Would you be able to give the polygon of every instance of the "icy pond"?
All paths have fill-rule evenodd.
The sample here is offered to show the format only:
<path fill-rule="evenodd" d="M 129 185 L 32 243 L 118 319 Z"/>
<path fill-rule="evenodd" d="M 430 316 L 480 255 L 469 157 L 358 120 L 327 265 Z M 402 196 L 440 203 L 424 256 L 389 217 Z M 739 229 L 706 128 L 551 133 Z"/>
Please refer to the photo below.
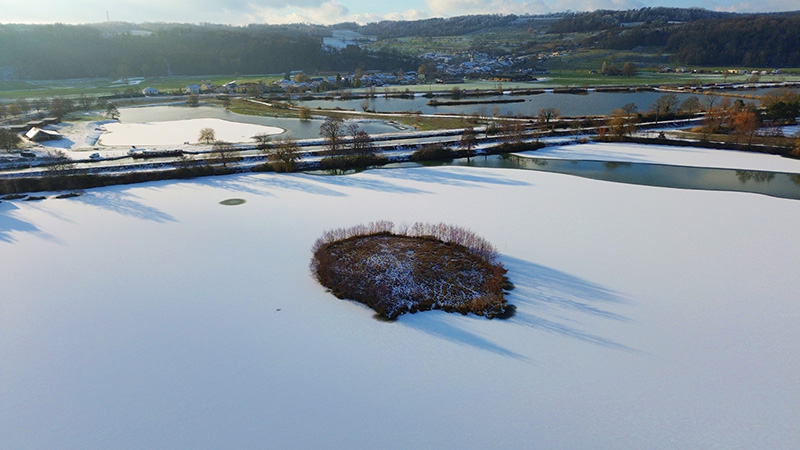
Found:
<path fill-rule="evenodd" d="M 658 98 L 666 94 L 662 92 L 647 91 L 637 92 L 597 92 L 591 91 L 579 94 L 553 93 L 551 89 L 546 92 L 533 95 L 499 95 L 474 97 L 470 100 L 489 101 L 500 101 L 517 100 L 513 103 L 445 105 L 433 106 L 428 104 L 429 99 L 419 94 L 411 98 L 394 98 L 379 94 L 369 100 L 369 109 L 379 112 L 420 112 L 426 114 L 470 114 L 477 113 L 484 116 L 492 115 L 495 110 L 499 115 L 510 116 L 522 115 L 535 116 L 541 108 L 557 108 L 562 116 L 606 115 L 612 111 L 632 103 L 642 112 L 648 111 Z M 337 100 L 309 100 L 298 102 L 298 105 L 306 106 L 312 109 L 321 108 L 338 108 L 361 111 L 363 99 Z M 701 93 L 679 93 L 675 96 L 681 101 L 693 96 L 702 99 L 706 97 Z M 449 101 L 450 97 L 436 97 L 441 101 Z M 756 92 L 747 90 L 748 94 Z"/>
<path fill-rule="evenodd" d="M 0 287 L 0 446 L 4 449 L 279 448 L 485 449 L 576 448 L 794 448 L 800 440 L 800 358 L 800 308 L 795 281 L 800 242 L 791 231 L 800 221 L 799 201 L 750 193 L 679 189 L 618 183 L 533 170 L 442 166 L 375 170 L 339 177 L 304 174 L 249 174 L 92 189 L 72 199 L 0 202 Z M 496 245 L 516 287 L 508 297 L 518 314 L 505 321 L 435 312 L 402 316 L 395 324 L 376 321 L 367 307 L 334 298 L 315 282 L 308 270 L 311 246 L 324 230 L 378 220 L 454 223 L 474 231 Z M 799 171 L 793 163 L 758 155 L 719 152 L 704 154 L 728 168 Z M 595 146 L 574 151 L 622 153 L 627 147 Z M 688 149 L 659 158 L 697 161 Z M 651 155 L 650 149 L 627 148 L 629 154 Z M 236 207 L 219 203 L 238 198 Z"/>
<path fill-rule="evenodd" d="M 566 174 L 601 180 L 641 185 L 674 188 L 758 193 L 783 198 L 800 200 L 800 174 L 768 171 L 724 168 L 690 167 L 650 163 L 580 160 L 573 159 L 567 160 L 536 157 L 536 152 L 529 152 L 523 156 L 517 155 L 495 155 L 468 159 L 464 158 L 457 159 L 450 162 L 417 164 L 413 163 L 400 163 L 386 168 L 419 166 L 454 165 L 472 167 L 490 167 L 541 171 Z"/>
<path fill-rule="evenodd" d="M 319 128 L 324 120 L 314 119 L 303 121 L 293 118 L 283 118 L 237 114 L 219 107 L 207 106 L 192 107 L 184 106 L 147 106 L 141 107 L 120 108 L 120 125 L 146 125 L 158 130 L 159 134 L 170 136 L 175 127 L 188 121 L 215 119 L 219 121 L 221 131 L 227 123 L 236 134 L 229 140 L 233 142 L 252 142 L 252 133 L 258 132 L 258 127 L 265 127 L 270 134 L 274 134 L 277 129 L 297 139 L 314 138 L 319 137 Z M 358 122 L 360 128 L 371 134 L 377 134 L 411 130 L 410 128 L 394 123 L 384 121 L 362 120 Z M 196 132 L 190 132 L 181 134 L 184 138 L 178 140 L 180 144 L 186 141 L 197 142 L 199 128 L 194 127 Z M 248 126 L 254 127 L 243 134 L 235 130 L 247 130 Z M 236 135 L 243 140 L 237 141 Z"/>

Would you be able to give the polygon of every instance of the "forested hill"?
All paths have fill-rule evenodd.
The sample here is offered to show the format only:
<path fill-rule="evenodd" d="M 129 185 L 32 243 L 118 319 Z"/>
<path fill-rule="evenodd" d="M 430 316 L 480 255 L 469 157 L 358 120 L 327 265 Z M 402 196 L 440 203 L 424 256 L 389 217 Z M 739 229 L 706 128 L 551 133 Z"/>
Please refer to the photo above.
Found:
<path fill-rule="evenodd" d="M 713 66 L 728 65 L 740 65 L 754 67 L 800 67 L 800 12 L 793 13 L 746 15 L 738 15 L 703 19 L 677 23 L 659 21 L 643 23 L 632 27 L 612 26 L 583 42 L 587 46 L 622 50 L 643 47 L 655 47 L 672 54 L 673 61 L 680 64 Z"/>
<path fill-rule="evenodd" d="M 355 29 L 362 34 L 375 36 L 380 39 L 385 39 L 403 37 L 457 36 L 492 29 L 514 26 L 520 17 L 514 15 L 474 15 L 470 16 L 460 16 L 448 18 L 435 18 L 411 21 L 383 21 L 359 26 Z"/>
<path fill-rule="evenodd" d="M 324 27 L 294 26 L 259 26 L 237 27 L 216 25 L 152 24 L 136 25 L 132 24 L 56 25 L 0 25 L 0 78 L 45 79 L 182 75 L 247 74 L 282 73 L 293 70 L 316 71 L 334 70 L 349 72 L 358 67 L 393 70 L 413 64 L 397 56 L 364 52 L 357 47 L 335 50 L 323 48 L 321 35 L 327 31 Z"/>
<path fill-rule="evenodd" d="M 618 27 L 649 23 L 669 24 L 678 22 L 683 23 L 706 19 L 722 19 L 736 16 L 732 13 L 715 12 L 698 8 L 686 8 L 651 7 L 632 10 L 619 11 L 601 10 L 590 12 L 567 14 L 560 20 L 549 28 L 549 33 L 568 33 L 601 31 Z"/>
<path fill-rule="evenodd" d="M 0 78 L 43 79 L 150 76 L 284 73 L 291 70 L 351 72 L 358 68 L 396 71 L 400 68 L 414 68 L 419 65 L 412 47 L 404 43 L 406 37 L 425 37 L 434 52 L 438 37 L 461 36 L 458 51 L 484 51 L 498 58 L 505 51 L 515 57 L 545 53 L 561 48 L 598 49 L 632 50 L 671 55 L 675 64 L 709 66 L 739 66 L 773 68 L 800 67 L 800 12 L 747 15 L 715 12 L 694 8 L 643 8 L 639 10 L 552 14 L 540 16 L 480 15 L 407 21 L 385 21 L 364 25 L 349 23 L 330 26 L 312 25 L 253 25 L 242 27 L 215 25 L 105 23 L 90 25 L 0 25 Z M 351 45 L 338 49 L 324 46 L 323 38 L 332 35 L 334 30 L 351 30 L 378 40 L 374 45 Z M 369 50 L 376 48 L 401 53 L 406 56 Z M 382 40 L 396 45 L 380 46 Z"/>
<path fill-rule="evenodd" d="M 666 50 L 674 53 L 674 58 L 686 64 L 723 65 L 733 62 L 752 67 L 800 67 L 800 12 L 790 16 L 780 16 L 766 15 L 734 18 L 725 20 L 709 20 L 689 23 L 677 28 L 669 37 L 665 46 Z"/>

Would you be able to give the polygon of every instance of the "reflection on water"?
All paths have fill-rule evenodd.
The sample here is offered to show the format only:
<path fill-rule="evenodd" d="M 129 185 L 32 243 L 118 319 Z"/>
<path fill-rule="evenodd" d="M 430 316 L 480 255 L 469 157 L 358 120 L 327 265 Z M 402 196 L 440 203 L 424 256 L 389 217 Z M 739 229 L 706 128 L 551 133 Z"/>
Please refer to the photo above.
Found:
<path fill-rule="evenodd" d="M 757 183 L 767 183 L 773 180 L 776 174 L 769 172 L 763 172 L 747 170 L 736 170 L 736 174 L 741 183 L 746 183 L 749 181 L 753 181 Z"/>
<path fill-rule="evenodd" d="M 632 163 L 624 162 L 619 162 L 605 161 L 607 162 L 603 162 L 604 167 L 605 167 L 609 170 L 614 170 L 620 167 L 630 167 Z"/>
<path fill-rule="evenodd" d="M 515 155 L 493 155 L 486 158 L 458 159 L 451 162 L 441 162 L 437 165 L 449 165 L 533 170 L 566 174 L 607 181 L 640 185 L 687 189 L 730 191 L 756 193 L 788 199 L 800 199 L 800 174 L 792 174 L 762 171 L 688 167 L 641 163 L 585 161 L 532 158 Z M 412 163 L 405 163 L 401 165 L 390 165 L 386 167 L 401 167 L 419 166 Z"/>

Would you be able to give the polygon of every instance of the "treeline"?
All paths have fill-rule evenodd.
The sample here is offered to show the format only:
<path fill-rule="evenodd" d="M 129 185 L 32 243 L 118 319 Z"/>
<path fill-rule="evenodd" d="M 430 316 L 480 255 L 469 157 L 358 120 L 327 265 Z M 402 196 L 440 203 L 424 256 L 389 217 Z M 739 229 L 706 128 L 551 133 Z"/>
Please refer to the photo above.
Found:
<path fill-rule="evenodd" d="M 435 18 L 412 21 L 383 21 L 362 26 L 356 30 L 363 34 L 376 36 L 380 39 L 385 39 L 416 36 L 421 37 L 450 36 L 463 35 L 490 28 L 505 27 L 515 23 L 520 17 L 513 15 L 471 15 L 446 18 Z"/>
<path fill-rule="evenodd" d="M 358 67 L 393 70 L 403 66 L 414 66 L 412 62 L 396 55 L 367 52 L 354 47 L 338 51 L 323 49 L 321 35 L 325 30 L 314 28 L 305 29 L 276 26 L 258 26 L 240 27 L 213 25 L 141 25 L 129 30 L 105 26 L 56 24 L 52 25 L 0 25 L 0 73 L 9 78 L 32 79 L 46 79 L 186 75 L 206 75 L 240 73 L 284 73 L 291 70 L 316 71 L 332 70 L 351 71 Z"/>
<path fill-rule="evenodd" d="M 674 53 L 675 60 L 687 64 L 719 65 L 734 64 L 755 67 L 800 67 L 800 12 L 789 15 L 759 15 L 720 20 L 707 20 L 681 25 L 673 30 L 666 43 L 666 51 Z"/>
<path fill-rule="evenodd" d="M 739 65 L 749 67 L 800 67 L 800 13 L 781 14 L 763 14 L 699 20 L 680 24 L 670 24 L 662 22 L 651 22 L 632 27 L 617 27 L 609 29 L 586 40 L 584 44 L 592 47 L 624 50 L 639 47 L 662 47 L 664 51 L 672 54 L 673 62 L 688 65 Z"/>
<path fill-rule="evenodd" d="M 557 33 L 568 33 L 600 31 L 630 23 L 653 23 L 686 22 L 704 19 L 732 17 L 733 13 L 725 13 L 715 12 L 699 8 L 687 8 L 648 7 L 635 10 L 620 11 L 602 10 L 571 14 L 564 17 L 559 21 L 550 26 L 548 32 L 552 34 Z"/>

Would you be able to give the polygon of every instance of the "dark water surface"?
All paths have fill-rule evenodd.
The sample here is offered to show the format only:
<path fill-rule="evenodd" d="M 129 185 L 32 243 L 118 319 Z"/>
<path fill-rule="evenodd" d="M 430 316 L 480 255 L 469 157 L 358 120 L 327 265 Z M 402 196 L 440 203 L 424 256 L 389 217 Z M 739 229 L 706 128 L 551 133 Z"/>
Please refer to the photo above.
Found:
<path fill-rule="evenodd" d="M 800 200 L 800 174 L 751 170 L 688 167 L 643 163 L 630 163 L 548 159 L 525 157 L 514 155 L 492 155 L 475 157 L 468 159 L 462 158 L 447 162 L 424 163 L 425 166 L 440 166 L 445 165 L 517 169 L 559 173 L 612 182 L 671 188 L 757 193 L 782 198 Z M 416 163 L 399 163 L 384 167 L 417 167 L 423 165 Z"/>

